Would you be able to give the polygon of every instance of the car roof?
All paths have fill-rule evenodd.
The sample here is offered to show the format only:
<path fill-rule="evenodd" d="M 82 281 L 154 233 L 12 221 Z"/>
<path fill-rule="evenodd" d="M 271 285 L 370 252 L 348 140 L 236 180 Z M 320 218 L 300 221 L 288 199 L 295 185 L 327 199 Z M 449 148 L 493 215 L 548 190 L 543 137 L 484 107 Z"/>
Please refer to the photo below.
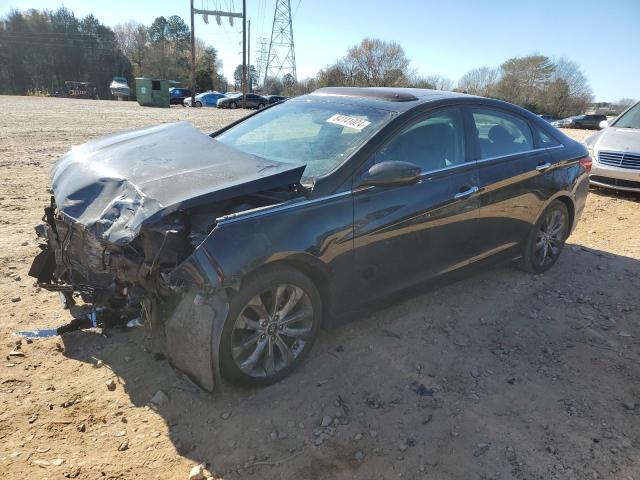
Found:
<path fill-rule="evenodd" d="M 412 88 L 376 87 L 325 87 L 314 91 L 310 95 L 315 96 L 342 97 L 356 100 L 360 103 L 367 104 L 375 108 L 381 108 L 401 112 L 409 110 L 420 104 L 426 103 L 438 100 L 450 99 L 463 97 L 467 99 L 471 95 L 455 92 L 436 90 Z"/>

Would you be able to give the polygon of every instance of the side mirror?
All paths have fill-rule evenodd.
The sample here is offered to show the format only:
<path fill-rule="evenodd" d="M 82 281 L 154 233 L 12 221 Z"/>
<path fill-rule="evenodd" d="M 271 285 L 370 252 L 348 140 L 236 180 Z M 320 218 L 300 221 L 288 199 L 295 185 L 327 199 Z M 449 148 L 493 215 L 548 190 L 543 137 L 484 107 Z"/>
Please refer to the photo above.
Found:
<path fill-rule="evenodd" d="M 407 185 L 417 183 L 420 178 L 421 170 L 417 165 L 408 162 L 398 161 L 385 161 L 374 165 L 366 172 L 361 177 L 358 187 L 371 186 L 381 186 L 386 187 Z"/>
<path fill-rule="evenodd" d="M 600 129 L 604 129 L 610 126 L 607 120 L 603 120 L 599 123 L 599 127 Z"/>

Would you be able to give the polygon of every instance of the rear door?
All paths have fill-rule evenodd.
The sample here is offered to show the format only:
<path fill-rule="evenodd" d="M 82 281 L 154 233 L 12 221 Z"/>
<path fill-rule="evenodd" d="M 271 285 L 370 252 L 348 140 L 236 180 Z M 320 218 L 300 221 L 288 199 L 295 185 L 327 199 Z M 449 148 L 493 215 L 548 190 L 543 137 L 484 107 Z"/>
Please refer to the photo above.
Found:
<path fill-rule="evenodd" d="M 478 234 L 480 249 L 479 259 L 516 247 L 524 241 L 550 193 L 549 177 L 553 169 L 548 152 L 548 148 L 552 148 L 559 143 L 545 135 L 547 144 L 542 144 L 541 131 L 532 127 L 526 119 L 512 112 L 492 107 L 469 107 L 467 111 L 475 131 L 475 157 L 477 161 L 480 192 L 479 198 L 480 218 Z"/>
<path fill-rule="evenodd" d="M 354 256 L 356 264 L 356 276 L 362 297 L 373 297 L 391 290 L 397 290 L 464 265 L 476 250 L 474 228 L 478 217 L 477 168 L 467 155 L 463 113 L 458 107 L 448 107 L 420 116 L 407 124 L 389 138 L 354 180 L 355 184 L 360 175 L 373 164 L 391 160 L 412 162 L 422 169 L 422 178 L 417 184 L 395 187 L 371 187 L 354 190 Z"/>

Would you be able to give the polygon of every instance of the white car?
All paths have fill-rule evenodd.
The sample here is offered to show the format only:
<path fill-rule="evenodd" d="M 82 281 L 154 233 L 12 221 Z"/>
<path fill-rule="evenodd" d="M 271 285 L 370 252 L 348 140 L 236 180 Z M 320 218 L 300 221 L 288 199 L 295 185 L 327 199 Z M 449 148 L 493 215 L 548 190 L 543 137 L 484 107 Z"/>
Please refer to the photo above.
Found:
<path fill-rule="evenodd" d="M 601 131 L 585 140 L 586 145 L 593 160 L 592 169 L 590 173 L 590 184 L 620 190 L 640 192 L 640 101 L 626 110 L 609 125 L 606 120 L 600 123 Z"/>

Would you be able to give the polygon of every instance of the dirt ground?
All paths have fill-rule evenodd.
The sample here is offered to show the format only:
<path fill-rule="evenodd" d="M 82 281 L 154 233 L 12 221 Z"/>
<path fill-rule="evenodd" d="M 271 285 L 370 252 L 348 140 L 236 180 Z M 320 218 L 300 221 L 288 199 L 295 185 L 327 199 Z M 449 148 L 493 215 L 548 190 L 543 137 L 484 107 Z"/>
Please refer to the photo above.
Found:
<path fill-rule="evenodd" d="M 141 108 L 136 103 L 14 97 L 0 99 L 0 359 L 0 478 L 79 479 L 186 479 L 193 466 L 205 461 L 216 478 L 333 479 L 640 479 L 640 196 L 592 189 L 585 211 L 558 264 L 547 274 L 534 276 L 505 265 L 435 289 L 425 289 L 322 334 L 308 361 L 289 378 L 268 388 L 250 391 L 228 386 L 213 396 L 200 391 L 167 364 L 144 349 L 144 329 L 87 330 L 21 344 L 24 356 L 9 356 L 17 340 L 16 331 L 56 327 L 71 320 L 54 294 L 38 290 L 26 272 L 38 249 L 33 230 L 49 197 L 49 168 L 70 146 L 116 130 L 184 119 L 209 132 L 244 113 L 237 111 Z M 160 389 L 168 396 L 157 406 L 150 401 Z M 583 138 L 587 132 L 567 131 L 571 136 Z"/>

